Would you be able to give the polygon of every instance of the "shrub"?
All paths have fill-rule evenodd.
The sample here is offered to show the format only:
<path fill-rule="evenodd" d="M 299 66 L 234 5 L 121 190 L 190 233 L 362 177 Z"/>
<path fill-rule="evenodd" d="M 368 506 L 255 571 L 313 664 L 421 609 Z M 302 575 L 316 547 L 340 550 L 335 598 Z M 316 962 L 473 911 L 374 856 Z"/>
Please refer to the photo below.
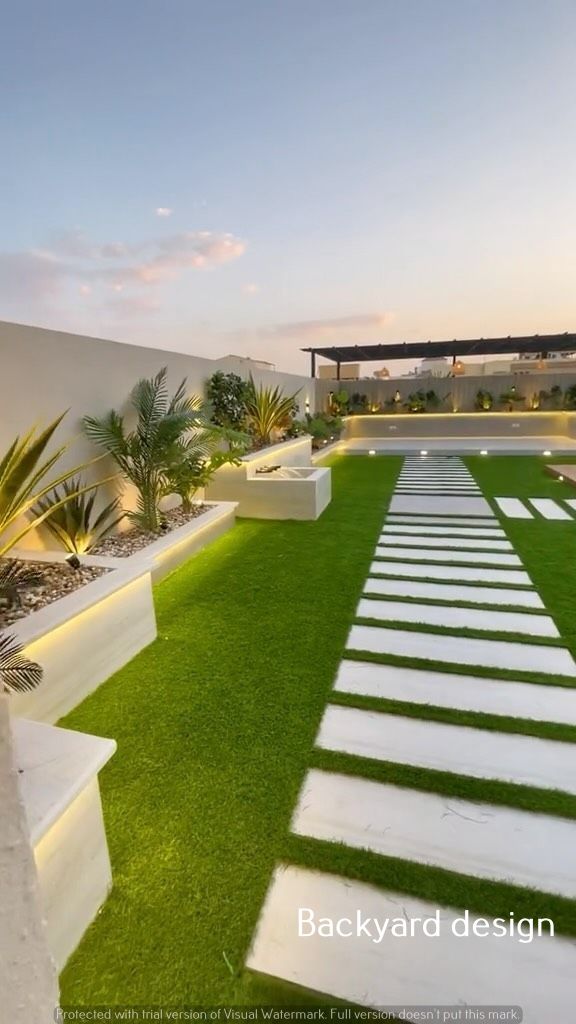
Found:
<path fill-rule="evenodd" d="M 329 404 L 330 413 L 335 416 L 345 416 L 348 412 L 350 397 L 347 391 L 342 389 L 331 394 Z"/>
<path fill-rule="evenodd" d="M 247 424 L 257 447 L 262 447 L 270 443 L 274 431 L 278 431 L 284 427 L 289 428 L 296 406 L 297 393 L 287 397 L 278 386 L 273 388 L 255 384 L 252 375 L 249 380 L 246 402 L 246 414 Z"/>
<path fill-rule="evenodd" d="M 367 394 L 355 392 L 350 398 L 348 406 L 348 411 L 353 414 L 363 414 L 369 412 L 369 402 Z"/>
<path fill-rule="evenodd" d="M 476 395 L 475 402 L 475 408 L 480 411 L 488 411 L 492 408 L 494 399 L 492 393 L 486 390 L 479 389 Z"/>
<path fill-rule="evenodd" d="M 565 408 L 571 410 L 576 409 L 576 385 L 573 385 L 566 389 L 564 396 L 564 402 Z M 560 391 L 560 388 L 557 389 Z"/>
<path fill-rule="evenodd" d="M 47 516 L 46 512 L 33 512 L 34 507 L 52 490 L 68 481 L 86 465 L 77 466 L 51 478 L 49 474 L 69 446 L 63 444 L 49 455 L 45 454 L 52 437 L 63 418 L 64 414 L 55 419 L 49 426 L 39 433 L 34 428 L 23 437 L 17 437 L 0 459 L 0 557 L 4 555 L 30 531 L 41 524 Z M 60 508 L 69 501 L 73 495 L 95 487 L 91 485 L 76 492 L 72 489 L 56 504 Z"/>
<path fill-rule="evenodd" d="M 499 400 L 500 404 L 507 405 L 508 411 L 512 411 L 516 403 L 525 403 L 525 397 L 517 392 L 515 385 L 512 385 L 508 390 L 500 395 Z"/>
<path fill-rule="evenodd" d="M 137 510 L 125 513 L 135 525 L 149 532 L 159 532 L 162 520 L 159 504 L 166 492 L 168 472 L 173 469 L 183 438 L 192 428 L 206 428 L 210 425 L 203 415 L 201 398 L 186 395 L 186 379 L 183 380 L 173 396 L 169 398 L 167 386 L 167 369 L 163 367 L 153 379 L 141 379 L 131 392 L 130 402 L 137 417 L 136 428 L 127 432 L 123 416 L 112 410 L 103 418 L 85 417 L 83 422 L 87 435 L 98 445 L 106 450 L 116 462 L 122 473 L 134 486 L 137 492 Z"/>
<path fill-rule="evenodd" d="M 235 430 L 242 430 L 245 424 L 246 412 L 246 402 L 248 391 L 248 384 L 237 374 L 218 371 L 209 378 L 207 385 L 207 397 L 212 406 L 211 419 L 217 425 Z"/>
<path fill-rule="evenodd" d="M 124 517 L 124 513 L 120 509 L 120 499 L 116 498 L 105 506 L 97 515 L 93 514 L 96 495 L 96 487 L 89 496 L 82 488 L 80 478 L 63 484 L 63 494 L 56 488 L 45 498 L 40 500 L 35 509 L 35 514 L 44 515 L 44 525 L 67 551 L 78 555 L 85 554 L 113 530 Z"/>

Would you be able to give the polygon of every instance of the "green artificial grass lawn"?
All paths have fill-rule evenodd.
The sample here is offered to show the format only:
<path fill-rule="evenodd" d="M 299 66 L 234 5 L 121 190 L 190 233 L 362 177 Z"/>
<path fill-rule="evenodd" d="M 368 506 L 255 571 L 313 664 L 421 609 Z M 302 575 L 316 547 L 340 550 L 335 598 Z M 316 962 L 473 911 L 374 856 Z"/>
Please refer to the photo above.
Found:
<path fill-rule="evenodd" d="M 509 886 L 288 834 L 290 819 L 305 772 L 312 765 L 468 799 L 576 818 L 576 798 L 562 793 L 357 758 L 312 748 L 327 700 L 400 714 L 574 741 L 572 728 L 330 693 L 400 464 L 401 458 L 333 457 L 334 501 L 317 523 L 245 521 L 156 588 L 159 639 L 64 720 L 65 726 L 116 738 L 119 751 L 102 774 L 103 800 L 114 875 L 114 891 L 62 976 L 62 1004 L 292 1003 L 316 1005 L 324 1000 L 241 970 L 275 862 L 281 859 L 363 880 L 439 903 L 496 915 L 555 916 L 557 930 L 576 935 L 575 903 Z M 501 519 L 505 529 L 568 646 L 576 653 L 574 624 L 576 524 Z M 466 460 L 487 496 L 571 496 L 576 491 L 545 476 L 540 458 L 475 458 Z M 519 678 L 517 673 L 347 652 L 349 657 L 490 677 Z M 525 680 L 572 685 L 573 680 L 524 673 Z M 395 575 L 393 562 L 381 562 L 384 572 Z"/>
<path fill-rule="evenodd" d="M 334 502 L 315 523 L 245 521 L 162 583 L 156 590 L 159 639 L 62 721 L 63 726 L 116 738 L 119 750 L 101 776 L 103 801 L 115 886 L 104 908 L 62 975 L 62 1004 L 279 1002 L 288 995 L 282 986 L 240 972 L 276 860 L 280 854 L 319 725 L 401 460 L 339 457 L 332 461 Z"/>

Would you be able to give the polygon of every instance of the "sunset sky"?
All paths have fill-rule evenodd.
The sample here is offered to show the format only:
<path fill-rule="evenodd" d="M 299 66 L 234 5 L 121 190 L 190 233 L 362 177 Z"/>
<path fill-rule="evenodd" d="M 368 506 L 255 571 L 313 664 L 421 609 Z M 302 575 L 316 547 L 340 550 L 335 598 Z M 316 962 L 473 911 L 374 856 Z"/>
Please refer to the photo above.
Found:
<path fill-rule="evenodd" d="M 0 288 L 0 318 L 217 357 L 231 352 L 270 360 L 283 369 L 306 372 L 309 360 L 298 349 L 308 345 L 557 332 L 576 329 L 576 4 L 572 0 L 118 0 L 21 0 L 3 8 Z"/>

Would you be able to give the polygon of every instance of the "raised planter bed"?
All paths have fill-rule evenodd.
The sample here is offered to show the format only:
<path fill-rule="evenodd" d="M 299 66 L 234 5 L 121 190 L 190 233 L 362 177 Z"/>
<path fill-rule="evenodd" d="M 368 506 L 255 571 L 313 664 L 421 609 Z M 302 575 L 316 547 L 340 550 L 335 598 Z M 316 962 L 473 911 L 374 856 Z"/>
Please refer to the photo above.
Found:
<path fill-rule="evenodd" d="M 331 499 L 330 469 L 316 468 L 312 465 L 312 439 L 307 435 L 248 454 L 241 459 L 240 464 L 223 466 L 215 475 L 206 492 L 207 499 L 232 499 L 238 502 L 238 516 L 271 519 L 317 519 Z"/>
<path fill-rule="evenodd" d="M 125 565 L 103 575 L 70 594 L 17 621 L 9 629 L 25 647 L 28 656 L 42 665 L 44 674 L 40 687 L 30 692 L 11 695 L 10 699 L 12 714 L 51 724 L 69 711 L 155 639 L 157 633 L 152 590 L 151 567 L 147 560 L 140 558 L 137 562 Z M 63 561 L 65 556 L 60 553 L 18 553 L 18 557 L 36 561 Z M 90 565 L 94 561 L 87 556 L 83 561 Z"/>
<path fill-rule="evenodd" d="M 114 753 L 117 745 L 114 741 L 20 719 L 12 719 L 14 759 L 38 876 L 42 912 L 46 920 L 48 945 L 58 970 L 62 969 L 104 901 L 112 885 L 112 879 L 99 790 L 98 773 Z"/>
<path fill-rule="evenodd" d="M 237 506 L 237 502 L 224 501 L 215 503 L 206 511 L 182 525 L 163 534 L 136 552 L 125 557 L 102 555 L 90 555 L 91 564 L 112 568 L 117 568 L 141 564 L 144 560 L 149 566 L 153 582 L 157 583 L 168 574 L 234 526 Z"/>

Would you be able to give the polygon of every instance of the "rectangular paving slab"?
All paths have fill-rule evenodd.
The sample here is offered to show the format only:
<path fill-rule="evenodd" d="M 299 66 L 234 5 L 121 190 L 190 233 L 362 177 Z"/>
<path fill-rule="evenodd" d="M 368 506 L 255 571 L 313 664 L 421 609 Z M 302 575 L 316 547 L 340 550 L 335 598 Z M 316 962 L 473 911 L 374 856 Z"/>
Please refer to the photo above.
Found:
<path fill-rule="evenodd" d="M 379 575 L 411 577 L 452 581 L 506 584 L 530 586 L 531 580 L 527 573 L 523 571 L 471 566 L 431 565 L 376 560 L 371 563 L 370 570 L 371 575 Z"/>
<path fill-rule="evenodd" d="M 491 508 L 489 504 L 483 497 L 475 496 L 441 496 L 393 495 L 390 504 L 389 511 L 393 513 L 420 513 L 440 515 L 477 516 L 491 516 Z"/>
<path fill-rule="evenodd" d="M 549 616 L 536 613 L 465 608 L 454 606 L 448 609 L 446 606 L 402 601 L 361 598 L 356 610 L 356 618 L 366 618 L 417 623 L 453 628 L 466 628 L 497 632 L 510 632 L 543 637 L 558 638 L 559 634 L 554 622 Z"/>
<path fill-rule="evenodd" d="M 544 609 L 543 603 L 537 592 L 501 588 L 397 579 L 376 579 L 369 576 L 364 585 L 364 593 L 393 597 L 423 598 L 433 600 L 458 602 L 463 601 L 471 603 L 493 605 L 514 605 L 537 609 Z"/>
<path fill-rule="evenodd" d="M 573 517 L 553 499 L 545 498 L 529 498 L 529 502 L 546 520 L 562 520 L 573 521 Z"/>
<path fill-rule="evenodd" d="M 522 519 L 532 519 L 533 515 L 522 500 L 515 498 L 497 497 L 493 499 L 507 518 Z"/>
<path fill-rule="evenodd" d="M 392 524 L 424 525 L 439 526 L 469 526 L 473 528 L 489 528 L 496 529 L 500 528 L 500 521 L 495 517 L 475 518 L 471 520 L 467 517 L 447 516 L 405 515 L 391 514 L 387 516 L 386 522 Z"/>
<path fill-rule="evenodd" d="M 373 852 L 482 878 L 505 881 L 571 898 L 576 897 L 576 822 L 511 808 L 457 799 L 342 774 L 313 770 L 306 776 L 292 823 L 292 830 L 298 834 Z"/>
<path fill-rule="evenodd" d="M 443 526 L 426 524 L 414 525 L 403 523 L 387 523 L 383 526 L 382 535 L 399 535 L 413 534 L 419 536 L 448 536 L 452 535 L 491 538 L 506 538 L 505 530 L 486 527 L 478 527 L 462 526 L 458 528 L 453 525 Z"/>
<path fill-rule="evenodd" d="M 519 943 L 517 935 L 491 936 L 475 924 L 477 917 L 470 914 L 466 938 L 458 937 L 464 926 L 456 924 L 463 912 L 331 874 L 280 864 L 275 870 L 247 960 L 248 968 L 365 1007 L 438 1006 L 485 1006 L 488 999 L 491 1005 L 521 1006 L 523 1024 L 563 1024 L 573 1019 L 576 946 L 573 939 L 537 937 L 530 943 Z M 391 930 L 391 922 L 402 920 L 414 925 L 414 935 L 402 939 Z M 433 919 L 438 912 L 440 937 L 428 937 L 420 923 Z M 298 908 L 308 908 L 315 928 L 298 927 Z M 317 933 L 320 918 L 333 922 L 333 938 Z M 374 921 L 389 923 L 381 941 L 377 942 Z M 371 929 L 357 927 L 363 921 L 370 921 Z"/>
<path fill-rule="evenodd" d="M 432 547 L 402 547 L 378 545 L 375 553 L 380 557 L 392 560 L 397 559 L 405 560 L 450 562 L 457 561 L 468 563 L 483 563 L 488 565 L 521 566 L 521 561 L 515 554 L 486 551 L 471 551 L 453 548 L 436 549 Z"/>
<path fill-rule="evenodd" d="M 506 716 L 576 725 L 576 688 L 508 681 L 444 672 L 431 671 L 345 659 L 340 665 L 334 687 L 336 691 L 449 708 Z"/>
<path fill-rule="evenodd" d="M 496 538 L 485 539 L 481 538 L 470 538 L 458 536 L 439 536 L 429 535 L 414 537 L 409 534 L 391 535 L 383 533 L 379 540 L 379 544 L 385 546 L 402 546 L 408 544 L 412 544 L 422 547 L 428 547 L 439 548 L 446 547 L 458 549 L 475 549 L 482 550 L 486 549 L 512 551 L 513 547 L 509 541 Z"/>
<path fill-rule="evenodd" d="M 362 757 L 444 771 L 477 778 L 500 780 L 547 789 L 556 789 L 576 795 L 576 761 L 573 744 L 516 734 L 497 732 L 334 705 L 329 705 L 324 714 L 316 742 L 319 747 Z"/>
<path fill-rule="evenodd" d="M 530 671 L 571 676 L 576 675 L 576 666 L 568 649 L 557 646 L 457 636 L 412 630 L 399 630 L 374 626 L 354 625 L 351 629 L 347 644 L 348 649 L 453 663 L 526 672 Z"/>

